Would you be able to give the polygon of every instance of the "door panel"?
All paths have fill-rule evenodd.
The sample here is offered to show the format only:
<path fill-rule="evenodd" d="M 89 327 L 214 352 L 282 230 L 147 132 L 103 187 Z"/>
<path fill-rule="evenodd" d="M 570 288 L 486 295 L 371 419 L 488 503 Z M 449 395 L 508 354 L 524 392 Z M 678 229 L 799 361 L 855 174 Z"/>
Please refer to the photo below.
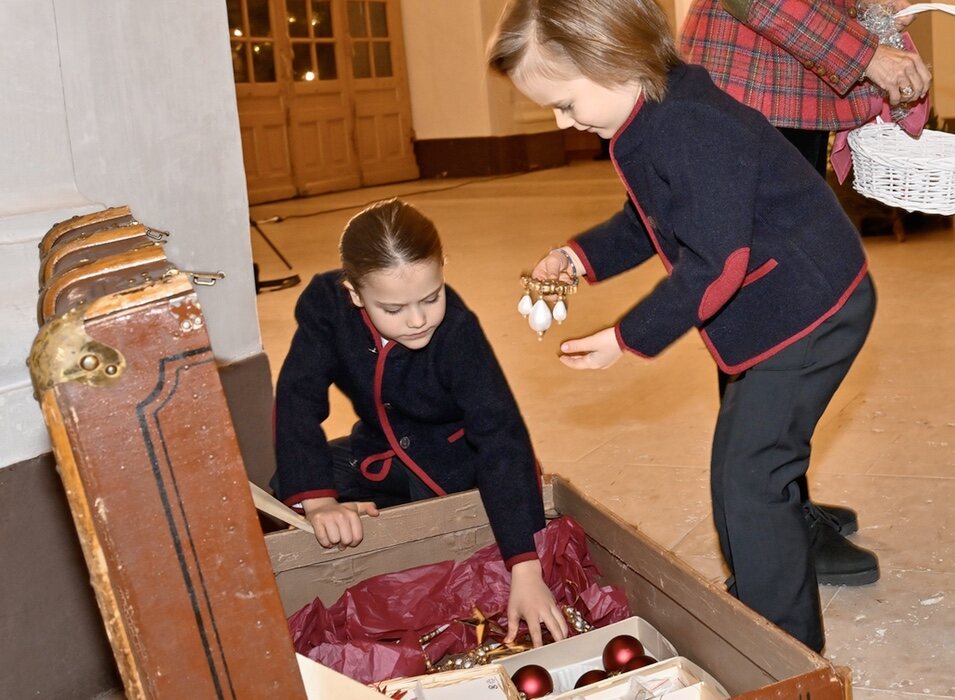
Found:
<path fill-rule="evenodd" d="M 260 95 L 239 97 L 240 128 L 248 190 L 251 203 L 291 197 L 296 194 L 296 187 L 293 181 L 291 159 L 285 113 L 281 96 Z"/>
<path fill-rule="evenodd" d="M 290 108 L 291 134 L 297 187 L 300 193 L 310 194 L 358 187 L 362 184 L 359 169 L 352 144 L 350 110 L 342 101 L 341 93 L 313 94 L 296 95 Z"/>

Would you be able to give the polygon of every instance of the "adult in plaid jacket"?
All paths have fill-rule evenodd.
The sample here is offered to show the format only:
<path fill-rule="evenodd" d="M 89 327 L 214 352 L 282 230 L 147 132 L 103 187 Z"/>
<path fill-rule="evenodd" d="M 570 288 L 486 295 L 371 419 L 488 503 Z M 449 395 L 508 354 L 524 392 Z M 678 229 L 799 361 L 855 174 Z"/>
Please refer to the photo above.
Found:
<path fill-rule="evenodd" d="M 856 0 L 696 0 L 690 10 L 681 33 L 681 46 L 687 61 L 705 66 L 717 84 L 740 101 L 761 112 L 792 141 L 824 176 L 829 132 L 857 127 L 874 116 L 872 96 L 884 89 L 892 104 L 920 99 L 927 93 L 932 75 L 918 54 L 879 44 L 879 37 L 858 24 Z M 905 0 L 895 0 L 892 7 L 897 11 L 910 4 Z M 914 16 L 898 20 L 899 25 L 908 24 Z"/>

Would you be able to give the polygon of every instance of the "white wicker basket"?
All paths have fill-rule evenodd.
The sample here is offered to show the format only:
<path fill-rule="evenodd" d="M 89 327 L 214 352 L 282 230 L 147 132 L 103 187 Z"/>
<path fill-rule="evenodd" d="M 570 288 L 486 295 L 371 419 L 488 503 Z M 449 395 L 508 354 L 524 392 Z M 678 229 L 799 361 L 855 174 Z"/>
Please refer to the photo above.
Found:
<path fill-rule="evenodd" d="M 955 135 L 926 129 L 916 140 L 895 123 L 872 123 L 851 131 L 848 135 L 848 141 L 852 154 L 855 190 L 867 197 L 911 211 L 948 215 L 955 214 Z"/>

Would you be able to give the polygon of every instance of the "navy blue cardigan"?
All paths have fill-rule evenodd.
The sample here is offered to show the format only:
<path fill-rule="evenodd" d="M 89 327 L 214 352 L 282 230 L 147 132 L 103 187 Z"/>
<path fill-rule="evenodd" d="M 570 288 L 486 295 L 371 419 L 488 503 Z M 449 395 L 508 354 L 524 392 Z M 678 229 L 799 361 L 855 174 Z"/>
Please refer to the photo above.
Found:
<path fill-rule="evenodd" d="M 611 156 L 630 197 L 622 212 L 575 238 L 570 244 L 583 260 L 589 282 L 596 282 L 630 269 L 657 253 L 669 275 L 621 319 L 615 328 L 620 346 L 645 358 L 654 356 L 696 326 L 720 368 L 729 373 L 741 372 L 803 337 L 840 308 L 866 273 L 866 260 L 859 236 L 831 189 L 798 152 L 759 112 L 746 107 L 715 86 L 704 68 L 679 64 L 670 71 L 667 96 L 660 102 L 639 100 L 628 121 L 611 141 Z"/>
<path fill-rule="evenodd" d="M 315 276 L 295 306 L 298 327 L 281 370 L 276 388 L 276 438 L 277 472 L 273 484 L 279 499 L 291 505 L 309 497 L 337 496 L 326 436 L 320 424 L 329 416 L 329 388 L 333 383 L 349 398 L 359 419 L 351 433 L 351 449 L 358 462 L 390 455 L 440 495 L 478 487 L 501 553 L 508 565 L 537 557 L 532 534 L 545 525 L 537 465 L 526 426 L 492 349 L 475 316 L 452 289 L 446 285 L 447 313 L 427 346 L 415 351 L 391 341 L 382 348 L 381 338 L 363 310 L 353 306 L 337 270 Z"/>

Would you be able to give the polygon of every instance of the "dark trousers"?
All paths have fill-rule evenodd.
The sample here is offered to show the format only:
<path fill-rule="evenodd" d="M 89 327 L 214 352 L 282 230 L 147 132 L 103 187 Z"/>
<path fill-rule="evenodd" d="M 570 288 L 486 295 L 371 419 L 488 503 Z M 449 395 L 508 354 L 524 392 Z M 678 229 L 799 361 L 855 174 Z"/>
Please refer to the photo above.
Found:
<path fill-rule="evenodd" d="M 830 132 L 826 131 L 810 130 L 791 128 L 778 128 L 784 137 L 792 143 L 823 178 L 827 179 L 828 148 Z M 810 498 L 808 484 L 804 476 L 799 482 L 803 502 L 808 502 Z"/>
<path fill-rule="evenodd" d="M 793 144 L 822 177 L 826 179 L 827 167 L 828 145 L 830 133 L 826 131 L 822 131 L 787 128 L 777 128 L 781 133 Z"/>
<path fill-rule="evenodd" d="M 811 334 L 741 374 L 725 378 L 712 449 L 711 482 L 713 513 L 722 552 L 733 575 L 729 589 L 738 599 L 818 652 L 825 646 L 818 590 L 799 484 L 809 466 L 811 436 L 819 420 L 863 344 L 871 324 L 875 307 L 875 291 L 867 274 L 839 312 L 822 323 Z"/>

